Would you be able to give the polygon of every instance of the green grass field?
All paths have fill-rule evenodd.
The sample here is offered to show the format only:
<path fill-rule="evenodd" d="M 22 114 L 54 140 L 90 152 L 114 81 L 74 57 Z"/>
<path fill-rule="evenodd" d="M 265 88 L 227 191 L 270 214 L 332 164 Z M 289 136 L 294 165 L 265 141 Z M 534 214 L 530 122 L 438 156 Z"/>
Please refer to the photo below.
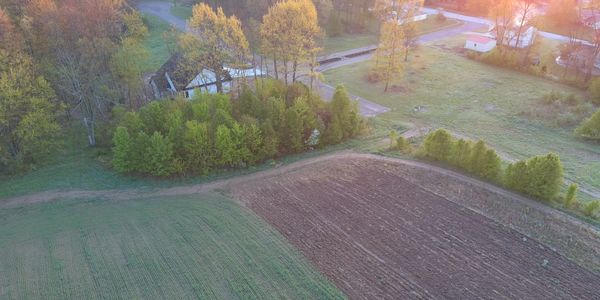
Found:
<path fill-rule="evenodd" d="M 384 93 L 383 84 L 373 84 L 366 81 L 364 77 L 369 67 L 369 62 L 365 62 L 327 71 L 324 76 L 332 84 L 344 84 L 351 93 L 389 107 L 393 110 L 382 116 L 384 120 L 423 127 L 444 127 L 472 138 L 481 138 L 511 158 L 522 159 L 530 156 L 555 152 L 559 154 L 564 163 L 567 178 L 589 188 L 600 189 L 600 145 L 581 141 L 572 135 L 572 128 L 552 128 L 539 121 L 526 119 L 518 115 L 545 94 L 554 90 L 582 95 L 582 91 L 544 79 L 479 63 L 460 56 L 447 49 L 442 49 L 431 46 L 424 46 L 412 55 L 410 66 L 406 69 L 405 76 L 396 80 L 393 92 Z M 423 107 L 419 110 L 415 110 L 419 106 Z"/>
<path fill-rule="evenodd" d="M 114 201 L 102 199 L 86 199 L 61 201 L 0 210 L 0 299 L 189 299 L 193 298 L 214 299 L 342 299 L 343 295 L 277 233 L 250 211 L 221 196 L 204 194 L 196 196 Z"/>

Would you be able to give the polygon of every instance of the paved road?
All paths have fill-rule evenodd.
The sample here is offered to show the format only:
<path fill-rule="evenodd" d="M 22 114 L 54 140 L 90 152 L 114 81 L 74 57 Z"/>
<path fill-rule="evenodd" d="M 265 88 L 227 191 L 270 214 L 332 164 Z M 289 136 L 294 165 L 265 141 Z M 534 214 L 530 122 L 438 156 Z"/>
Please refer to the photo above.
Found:
<path fill-rule="evenodd" d="M 187 31 L 187 22 L 180 18 L 171 14 L 170 10 L 173 3 L 167 2 L 151 1 L 153 2 L 142 2 L 138 3 L 137 7 L 139 11 L 148 14 L 154 15 L 160 18 L 174 26 L 178 29 L 182 31 Z"/>

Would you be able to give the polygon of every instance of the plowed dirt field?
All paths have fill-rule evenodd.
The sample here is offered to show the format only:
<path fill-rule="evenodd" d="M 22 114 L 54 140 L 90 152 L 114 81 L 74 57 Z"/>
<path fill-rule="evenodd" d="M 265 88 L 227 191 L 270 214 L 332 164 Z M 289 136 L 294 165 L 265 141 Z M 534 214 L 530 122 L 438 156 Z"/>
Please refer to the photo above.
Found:
<path fill-rule="evenodd" d="M 555 215 L 538 204 L 501 196 L 487 188 L 435 171 L 371 156 L 346 155 L 315 163 L 289 172 L 253 180 L 230 186 L 230 193 L 272 225 L 351 298 L 360 299 L 452 298 L 457 299 L 487 298 L 526 299 L 600 299 L 600 274 L 595 270 L 600 248 L 598 231 L 592 227 L 586 227 L 567 216 Z M 571 249 L 573 245 L 580 245 L 577 251 Z M 581 262 L 589 263 L 584 269 Z M 566 230 L 559 233 L 556 227 Z"/>

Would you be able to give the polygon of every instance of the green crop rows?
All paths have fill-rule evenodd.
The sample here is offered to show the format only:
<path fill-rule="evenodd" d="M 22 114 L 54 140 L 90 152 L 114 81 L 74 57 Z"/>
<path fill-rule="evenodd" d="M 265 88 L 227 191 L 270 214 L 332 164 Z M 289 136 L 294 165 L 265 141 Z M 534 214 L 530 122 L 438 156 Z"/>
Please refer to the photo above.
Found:
<path fill-rule="evenodd" d="M 0 210 L 0 299 L 98 299 L 185 299 L 189 298 L 252 299 L 279 298 L 308 299 L 343 298 L 340 292 L 318 272 L 276 232 L 252 213 L 224 197 L 211 195 L 202 196 L 119 201 L 98 199 L 71 200 Z"/>

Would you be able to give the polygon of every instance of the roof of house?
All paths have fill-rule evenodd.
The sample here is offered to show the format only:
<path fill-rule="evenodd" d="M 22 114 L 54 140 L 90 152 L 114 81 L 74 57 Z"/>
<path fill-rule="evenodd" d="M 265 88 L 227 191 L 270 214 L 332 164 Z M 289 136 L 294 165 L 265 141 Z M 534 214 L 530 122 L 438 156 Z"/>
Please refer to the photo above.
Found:
<path fill-rule="evenodd" d="M 183 57 L 182 53 L 176 53 L 158 70 L 152 79 L 161 91 L 171 90 L 174 88 L 178 91 L 202 87 L 216 83 L 216 77 L 214 72 L 204 69 L 198 72 L 188 67 L 182 67 Z M 260 70 L 256 70 L 251 68 L 247 69 L 238 69 L 226 67 L 224 68 L 227 73 L 223 79 L 223 81 L 229 81 L 236 78 L 251 77 L 255 75 L 262 76 L 265 74 Z"/>
<path fill-rule="evenodd" d="M 155 75 L 152 79 L 160 90 L 167 90 L 171 89 L 171 83 L 174 87 L 178 91 L 184 90 L 185 88 L 195 75 L 192 71 L 188 70 L 188 68 L 181 68 L 180 64 L 183 60 L 183 55 L 180 53 L 176 53 L 157 71 Z"/>
<path fill-rule="evenodd" d="M 470 41 L 483 44 L 487 44 L 487 43 L 495 41 L 494 39 L 485 36 L 477 35 L 471 35 L 467 37 L 467 40 Z"/>

